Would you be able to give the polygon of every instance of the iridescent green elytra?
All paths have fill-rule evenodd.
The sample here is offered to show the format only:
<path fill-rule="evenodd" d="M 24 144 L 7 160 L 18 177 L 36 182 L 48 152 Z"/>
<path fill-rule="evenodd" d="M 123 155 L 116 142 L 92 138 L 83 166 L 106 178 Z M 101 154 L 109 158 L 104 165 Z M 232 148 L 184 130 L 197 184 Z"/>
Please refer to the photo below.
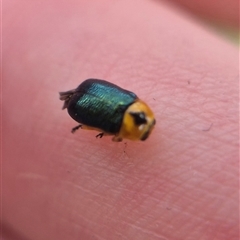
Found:
<path fill-rule="evenodd" d="M 62 98 L 67 96 L 67 100 L 65 103 L 63 108 L 67 108 L 69 114 L 73 119 L 82 124 L 85 125 L 100 129 L 104 132 L 112 134 L 119 132 L 122 122 L 123 116 L 128 106 L 132 104 L 137 98 L 136 94 L 121 88 L 116 85 L 103 80 L 93 79 L 87 79 L 79 85 L 76 89 L 61 93 L 60 94 Z M 66 98 L 62 99 L 66 100 Z"/>

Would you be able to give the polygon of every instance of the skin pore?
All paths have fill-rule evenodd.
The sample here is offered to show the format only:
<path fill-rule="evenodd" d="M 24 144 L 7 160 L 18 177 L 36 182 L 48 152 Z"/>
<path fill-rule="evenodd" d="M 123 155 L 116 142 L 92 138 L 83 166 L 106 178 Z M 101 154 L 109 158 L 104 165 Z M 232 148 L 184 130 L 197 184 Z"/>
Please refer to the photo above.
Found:
<path fill-rule="evenodd" d="M 186 240 L 215 240 L 238 239 L 239 226 L 238 221 L 238 131 L 238 47 L 198 21 L 176 9 L 165 5 L 159 1 L 106 1 L 96 2 L 71 0 L 67 2 L 48 0 L 38 1 L 15 1 L 4 1 L 3 34 L 3 78 L 2 143 L 2 220 L 3 236 L 6 240 L 27 239 L 42 240 L 89 239 Z M 105 79 L 134 92 L 152 108 L 157 123 L 149 139 L 143 142 L 124 141 L 120 143 L 112 142 L 111 137 L 95 138 L 96 132 L 79 129 L 75 134 L 71 134 L 70 129 L 77 125 L 62 108 L 62 103 L 58 98 L 58 92 L 76 86 L 82 81 L 91 77 Z"/>

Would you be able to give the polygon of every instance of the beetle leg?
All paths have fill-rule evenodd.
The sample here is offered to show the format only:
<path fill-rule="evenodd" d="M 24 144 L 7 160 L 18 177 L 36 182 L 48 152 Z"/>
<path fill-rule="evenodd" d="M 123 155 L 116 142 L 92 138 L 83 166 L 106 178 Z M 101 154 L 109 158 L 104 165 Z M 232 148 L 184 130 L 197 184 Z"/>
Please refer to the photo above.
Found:
<path fill-rule="evenodd" d="M 96 137 L 97 138 L 102 138 L 104 134 L 102 131 L 101 133 L 97 134 Z"/>
<path fill-rule="evenodd" d="M 123 139 L 122 138 L 118 136 L 114 136 L 112 139 L 112 141 L 117 142 L 121 142 Z"/>
<path fill-rule="evenodd" d="M 80 128 L 82 128 L 82 125 L 81 124 L 77 126 L 73 128 L 72 128 L 71 132 L 73 133 Z"/>

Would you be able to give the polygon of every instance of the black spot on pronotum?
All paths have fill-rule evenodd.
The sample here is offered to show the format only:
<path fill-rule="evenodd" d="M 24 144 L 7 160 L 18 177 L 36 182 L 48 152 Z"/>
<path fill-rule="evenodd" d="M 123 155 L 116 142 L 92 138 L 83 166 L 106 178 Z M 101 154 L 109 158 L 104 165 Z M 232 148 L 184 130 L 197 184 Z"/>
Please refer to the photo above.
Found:
<path fill-rule="evenodd" d="M 145 141 L 149 136 L 151 127 L 150 129 L 149 127 L 148 131 L 145 132 L 141 138 L 141 141 Z M 152 128 L 156 123 L 156 120 L 154 119 L 151 125 Z"/>
<path fill-rule="evenodd" d="M 148 131 L 145 132 L 141 138 L 141 141 L 145 141 L 148 137 L 150 133 L 149 129 Z"/>
<path fill-rule="evenodd" d="M 146 124 L 147 122 L 146 118 L 145 113 L 141 112 L 136 112 L 138 113 L 134 112 L 130 112 L 130 114 L 133 118 L 136 125 Z"/>

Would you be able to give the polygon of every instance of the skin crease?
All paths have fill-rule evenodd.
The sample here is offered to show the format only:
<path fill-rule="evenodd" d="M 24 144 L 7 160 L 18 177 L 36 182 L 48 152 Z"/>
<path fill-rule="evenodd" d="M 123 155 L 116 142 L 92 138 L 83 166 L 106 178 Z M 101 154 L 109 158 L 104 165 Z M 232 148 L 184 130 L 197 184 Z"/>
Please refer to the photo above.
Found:
<path fill-rule="evenodd" d="M 28 239 L 41 240 L 89 239 L 186 240 L 239 240 L 238 207 L 238 47 L 181 12 L 157 1 L 139 0 L 136 8 L 136 1 L 115 1 L 105 0 L 98 2 L 71 0 L 67 2 L 48 0 L 38 1 L 17 1 L 3 2 L 3 64 L 2 83 L 3 93 L 2 128 L 2 226 L 4 240 Z M 75 88 L 82 81 L 90 77 L 105 79 L 133 91 L 151 107 L 155 114 L 157 124 L 150 137 L 144 142 L 125 141 L 117 143 L 111 141 L 111 137 L 95 138 L 97 132 L 80 130 L 71 135 L 71 128 L 77 125 L 65 111 L 61 111 L 62 103 L 58 98 L 58 92 Z"/>

